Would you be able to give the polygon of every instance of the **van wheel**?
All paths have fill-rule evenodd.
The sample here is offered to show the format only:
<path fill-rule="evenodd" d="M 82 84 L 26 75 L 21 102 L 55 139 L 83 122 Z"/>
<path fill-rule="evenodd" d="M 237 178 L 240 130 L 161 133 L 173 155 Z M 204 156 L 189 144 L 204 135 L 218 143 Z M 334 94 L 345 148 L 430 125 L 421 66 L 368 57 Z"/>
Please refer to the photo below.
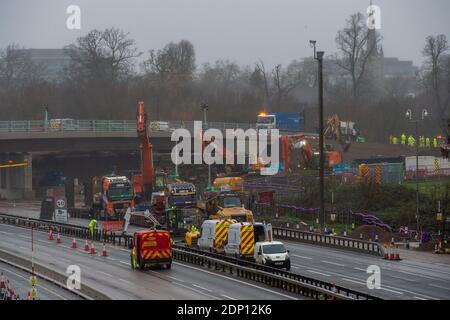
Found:
<path fill-rule="evenodd" d="M 286 271 L 290 271 L 291 268 L 290 261 L 289 261 L 286 266 Z"/>
<path fill-rule="evenodd" d="M 167 264 L 166 265 L 166 269 L 170 270 L 171 268 L 171 263 Z"/>

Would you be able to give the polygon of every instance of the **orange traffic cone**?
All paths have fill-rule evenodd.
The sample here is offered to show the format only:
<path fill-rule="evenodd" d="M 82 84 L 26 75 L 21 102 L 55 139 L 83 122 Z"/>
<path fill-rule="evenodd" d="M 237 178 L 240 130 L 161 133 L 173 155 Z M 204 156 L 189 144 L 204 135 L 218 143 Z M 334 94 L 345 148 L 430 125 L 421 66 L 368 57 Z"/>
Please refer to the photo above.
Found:
<path fill-rule="evenodd" d="M 73 248 L 77 248 L 77 243 L 74 237 L 73 239 L 71 248 L 72 247 Z"/>
<path fill-rule="evenodd" d="M 53 234 L 53 230 L 51 227 L 50 230 L 48 240 L 54 240 Z"/>
<path fill-rule="evenodd" d="M 384 245 L 384 250 L 385 248 L 384 255 L 384 259 L 388 260 L 389 258 L 389 249 L 387 245 L 385 243 Z"/>
<path fill-rule="evenodd" d="M 105 243 L 103 243 L 102 255 L 103 257 L 107 257 L 108 256 L 108 252 L 107 254 Z"/>
<path fill-rule="evenodd" d="M 394 256 L 394 260 L 399 261 L 401 260 L 399 253 L 398 246 L 397 244 L 396 247 L 396 248 Z"/>
<path fill-rule="evenodd" d="M 61 243 L 61 240 L 59 232 L 57 234 L 57 238 L 56 243 L 59 244 Z"/>
<path fill-rule="evenodd" d="M 389 248 L 391 248 L 389 256 L 389 260 L 395 260 L 394 248 L 392 244 L 391 247 Z"/>
<path fill-rule="evenodd" d="M 89 250 L 89 245 L 87 240 L 86 240 L 84 248 L 84 251 L 88 252 Z"/>
<path fill-rule="evenodd" d="M 92 243 L 90 250 L 90 254 L 95 254 L 95 252 L 94 243 Z"/>

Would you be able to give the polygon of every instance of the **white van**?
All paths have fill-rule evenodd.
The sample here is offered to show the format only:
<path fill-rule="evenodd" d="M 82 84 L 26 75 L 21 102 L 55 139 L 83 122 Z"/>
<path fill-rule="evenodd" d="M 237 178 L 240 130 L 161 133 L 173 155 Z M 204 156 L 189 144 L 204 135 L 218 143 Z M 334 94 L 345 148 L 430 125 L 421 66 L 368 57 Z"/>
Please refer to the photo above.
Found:
<path fill-rule="evenodd" d="M 228 226 L 236 221 L 230 220 L 221 220 L 215 219 L 213 220 L 205 220 L 201 227 L 201 235 L 198 241 L 198 246 L 200 249 L 217 252 L 222 252 L 225 244 L 227 240 L 228 232 Z"/>
<path fill-rule="evenodd" d="M 228 234 L 227 243 L 224 247 L 225 254 L 230 255 L 241 258 L 249 258 L 253 259 L 254 255 L 254 248 L 256 242 L 264 241 L 268 240 L 267 228 L 265 224 L 261 223 L 240 222 L 229 225 L 228 230 Z"/>
<path fill-rule="evenodd" d="M 283 243 L 278 241 L 273 241 L 269 242 L 268 241 L 264 242 L 259 242 L 255 244 L 254 257 L 257 263 L 273 267 L 280 268 L 286 268 L 287 271 L 289 271 L 291 266 L 290 261 L 289 251 L 285 247 Z"/>

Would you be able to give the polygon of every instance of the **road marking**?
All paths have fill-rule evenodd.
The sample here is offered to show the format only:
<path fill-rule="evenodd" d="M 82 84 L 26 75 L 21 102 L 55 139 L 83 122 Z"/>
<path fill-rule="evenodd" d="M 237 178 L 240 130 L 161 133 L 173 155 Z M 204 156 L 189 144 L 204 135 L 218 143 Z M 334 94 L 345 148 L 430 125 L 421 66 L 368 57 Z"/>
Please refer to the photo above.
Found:
<path fill-rule="evenodd" d="M 134 283 L 133 283 L 121 278 L 117 278 L 118 280 L 131 285 L 134 285 Z"/>
<path fill-rule="evenodd" d="M 219 299 L 218 297 L 205 293 L 201 291 L 185 285 L 180 283 L 173 282 L 173 284 L 183 287 L 187 289 L 198 293 L 211 298 L 215 299 Z"/>
<path fill-rule="evenodd" d="M 28 240 L 30 240 L 32 239 L 28 236 L 23 235 L 19 234 L 17 234 L 17 236 Z"/>
<path fill-rule="evenodd" d="M 406 281 L 411 282 L 416 282 L 415 280 L 404 278 L 391 275 L 387 275 L 387 277 L 390 277 Z"/>
<path fill-rule="evenodd" d="M 405 271 L 401 270 L 393 270 L 396 271 L 402 273 L 416 276 L 425 278 L 438 281 L 441 279 L 436 278 L 423 275 L 418 274 Z M 392 270 L 394 269 L 390 269 Z"/>
<path fill-rule="evenodd" d="M 0 231 L 0 233 L 7 234 L 7 235 L 11 235 L 14 233 L 10 233 L 5 231 Z"/>
<path fill-rule="evenodd" d="M 312 260 L 314 258 L 298 255 L 293 254 L 290 256 L 292 256 L 304 259 Z"/>
<path fill-rule="evenodd" d="M 427 300 L 427 299 L 415 296 L 413 298 L 421 300 Z"/>
<path fill-rule="evenodd" d="M 395 291 L 396 290 L 387 289 L 384 287 L 382 285 L 380 289 L 383 290 L 390 292 L 392 292 L 398 294 L 403 294 L 403 292 Z"/>
<path fill-rule="evenodd" d="M 312 270 L 305 270 L 308 272 L 318 274 L 325 276 L 330 277 L 331 275 L 316 271 Z"/>
<path fill-rule="evenodd" d="M 362 272 L 367 272 L 367 270 L 362 268 L 354 267 L 355 270 L 364 271 Z"/>
<path fill-rule="evenodd" d="M 299 269 L 299 267 L 292 265 L 291 264 L 291 268 L 298 269 Z"/>
<path fill-rule="evenodd" d="M 114 277 L 110 274 L 99 270 L 96 270 L 97 272 L 105 275 L 110 277 Z"/>
<path fill-rule="evenodd" d="M 233 300 L 238 300 L 236 299 L 231 297 L 223 294 L 220 295 L 228 299 Z"/>
<path fill-rule="evenodd" d="M 169 276 L 167 275 L 168 278 L 181 282 L 185 282 L 185 281 L 172 276 Z"/>
<path fill-rule="evenodd" d="M 342 278 L 342 280 L 359 284 L 365 286 L 367 286 L 367 284 L 363 282 L 359 281 L 351 280 L 353 279 Z M 394 293 L 399 294 L 403 294 L 403 292 L 401 292 L 385 288 L 386 287 L 380 286 L 382 287 L 378 290 L 383 290 Z M 401 290 L 403 289 L 398 289 Z"/>
<path fill-rule="evenodd" d="M 324 260 L 320 261 L 327 264 L 330 264 L 338 266 L 344 266 L 346 265 L 334 262 Z"/>
<path fill-rule="evenodd" d="M 443 287 L 438 285 L 432 284 L 427 284 L 430 286 L 440 288 L 446 290 L 450 290 L 450 288 L 446 287 Z"/>
<path fill-rule="evenodd" d="M 362 285 L 366 285 L 366 283 L 358 281 L 352 280 L 353 279 L 342 278 L 343 281 L 346 281 L 356 283 Z"/>
<path fill-rule="evenodd" d="M 126 265 L 131 266 L 131 264 L 127 262 L 122 261 L 120 260 L 119 262 Z"/>
<path fill-rule="evenodd" d="M 194 284 L 192 284 L 193 286 L 206 291 L 211 292 L 212 292 L 212 291 L 201 286 Z"/>
<path fill-rule="evenodd" d="M 294 300 L 298 300 L 297 298 L 278 292 L 270 289 L 259 286 L 249 283 L 223 275 L 214 273 L 206 270 L 186 265 L 176 262 L 172 262 L 175 264 L 188 268 L 203 272 L 214 275 L 218 277 L 225 278 L 225 279 L 240 283 L 249 286 L 262 290 L 278 295 Z"/>
<path fill-rule="evenodd" d="M 24 246 L 20 246 L 18 247 L 24 250 L 30 250 L 31 252 L 31 248 L 23 247 Z"/>

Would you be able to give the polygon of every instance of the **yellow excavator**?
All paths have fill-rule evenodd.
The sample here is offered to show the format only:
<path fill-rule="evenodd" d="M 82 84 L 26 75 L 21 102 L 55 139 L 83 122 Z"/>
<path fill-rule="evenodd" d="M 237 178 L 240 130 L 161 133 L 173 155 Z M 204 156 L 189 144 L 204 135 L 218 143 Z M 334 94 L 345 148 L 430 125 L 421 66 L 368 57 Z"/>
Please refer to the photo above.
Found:
<path fill-rule="evenodd" d="M 355 123 L 350 121 L 341 121 L 338 115 L 334 114 L 326 120 L 324 130 L 324 134 L 325 138 L 330 139 L 337 140 L 341 146 L 344 152 L 348 152 L 350 148 L 352 139 L 355 140 L 359 134 L 355 127 L 356 127 Z M 344 131 L 344 136 L 342 132 L 342 131 Z"/>

